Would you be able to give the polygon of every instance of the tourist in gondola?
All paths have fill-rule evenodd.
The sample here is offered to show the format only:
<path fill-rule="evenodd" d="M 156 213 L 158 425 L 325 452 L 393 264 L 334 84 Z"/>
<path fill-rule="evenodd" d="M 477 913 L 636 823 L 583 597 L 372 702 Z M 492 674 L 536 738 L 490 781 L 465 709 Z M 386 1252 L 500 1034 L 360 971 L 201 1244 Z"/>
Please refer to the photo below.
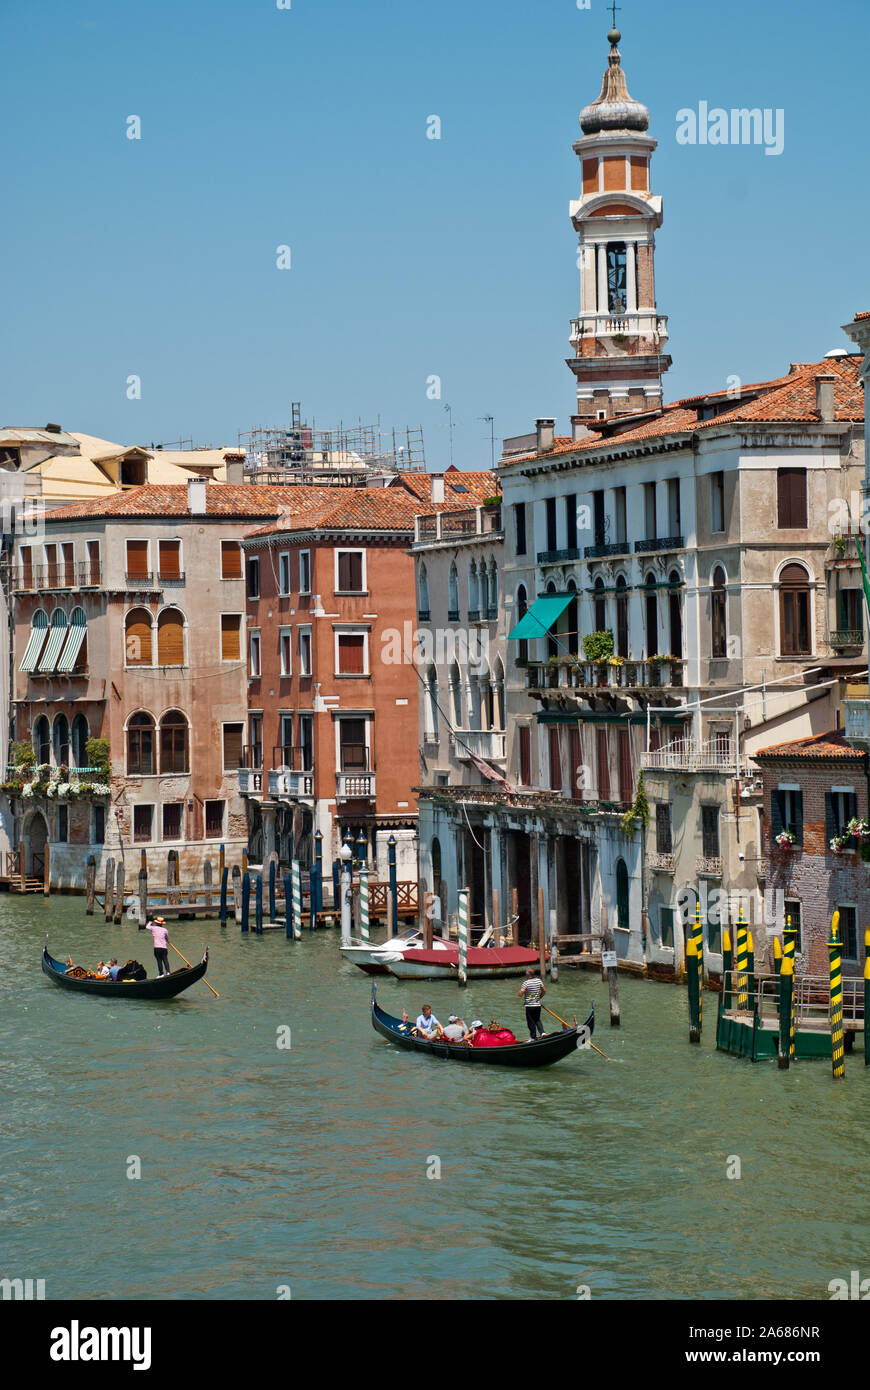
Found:
<path fill-rule="evenodd" d="M 458 1018 L 455 1014 L 451 1014 L 448 1021 L 448 1025 L 441 1030 L 441 1036 L 446 1040 L 450 1042 L 459 1042 L 464 1041 L 467 1036 L 469 1031 L 464 1021 Z"/>
<path fill-rule="evenodd" d="M 109 976 L 112 981 L 116 981 L 121 968 L 118 963 L 117 958 L 112 957 L 108 963 L 108 970 Z"/>
<path fill-rule="evenodd" d="M 170 973 L 168 957 L 169 938 L 164 919 L 158 916 L 148 921 L 144 928 L 152 934 L 154 947 L 154 954 L 157 965 L 158 976 Z"/>
<path fill-rule="evenodd" d="M 434 1015 L 429 1004 L 423 1004 L 421 1013 L 418 1017 L 412 1032 L 418 1036 L 431 1040 L 438 1038 L 443 1030 L 440 1023 Z"/>
<path fill-rule="evenodd" d="M 526 977 L 518 992 L 519 996 L 524 999 L 526 1017 L 530 1041 L 535 1041 L 538 1033 L 543 1037 L 545 1032 L 541 1020 L 541 1009 L 542 999 L 546 991 L 543 981 L 530 967 L 526 972 Z"/>

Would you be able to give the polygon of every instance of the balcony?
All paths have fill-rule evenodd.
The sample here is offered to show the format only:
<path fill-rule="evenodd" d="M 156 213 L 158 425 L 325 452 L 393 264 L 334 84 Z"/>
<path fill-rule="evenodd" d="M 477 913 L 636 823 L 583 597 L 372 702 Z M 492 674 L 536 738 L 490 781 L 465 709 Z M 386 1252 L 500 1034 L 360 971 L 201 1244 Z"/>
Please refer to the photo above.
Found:
<path fill-rule="evenodd" d="M 634 554 L 643 554 L 657 552 L 677 551 L 684 548 L 684 537 L 680 535 L 673 535 L 668 537 L 660 538 L 639 540 L 634 543 Z"/>
<path fill-rule="evenodd" d="M 864 641 L 864 629 L 838 629 L 831 632 L 830 637 L 830 645 L 838 651 L 850 648 L 854 648 L 860 651 L 863 647 Z"/>
<path fill-rule="evenodd" d="M 489 730 L 469 730 L 457 729 L 451 734 L 454 754 L 459 761 L 471 761 L 471 755 L 487 760 L 503 762 L 506 758 L 506 735 L 503 731 Z"/>
<path fill-rule="evenodd" d="M 11 590 L 18 592 L 48 592 L 102 587 L 100 564 L 86 561 L 66 565 L 59 563 L 52 565 L 18 566 L 13 568 L 10 583 Z"/>
<path fill-rule="evenodd" d="M 552 662 L 529 662 L 527 667 L 526 686 L 529 690 L 559 689 L 568 690 L 604 690 L 629 692 L 633 690 L 682 688 L 684 676 L 682 660 L 668 661 L 650 661 L 590 662 L 578 657 L 576 662 L 561 658 Z"/>
<path fill-rule="evenodd" d="M 258 795 L 262 794 L 263 778 L 262 769 L 238 768 L 239 793 L 244 796 L 249 795 Z"/>
<path fill-rule="evenodd" d="M 363 799 L 375 800 L 376 774 L 370 771 L 341 771 L 336 774 L 336 801 Z"/>
<path fill-rule="evenodd" d="M 620 314 L 619 313 L 591 313 L 571 319 L 570 342 L 577 347 L 583 338 L 616 336 L 658 338 L 663 345 L 668 336 L 668 317 L 654 312 L 628 312 Z"/>
<path fill-rule="evenodd" d="M 844 699 L 845 725 L 844 731 L 846 740 L 870 751 L 870 699 Z"/>
<path fill-rule="evenodd" d="M 647 855 L 648 866 L 652 871 L 673 874 L 675 870 L 675 856 L 672 852 L 666 853 L 652 852 Z"/>
<path fill-rule="evenodd" d="M 696 857 L 696 873 L 698 877 L 719 878 L 721 879 L 723 870 L 722 858 L 718 856 L 705 856 Z"/>
<path fill-rule="evenodd" d="M 581 550 L 575 546 L 571 548 L 547 550 L 537 553 L 537 564 L 542 565 L 557 564 L 579 560 L 581 556 Z"/>
<path fill-rule="evenodd" d="M 488 535 L 493 536 L 502 534 L 502 515 L 500 506 L 482 506 L 456 511 L 444 511 L 418 516 L 415 520 L 415 544 L 429 544 L 448 539 Z"/>
<path fill-rule="evenodd" d="M 631 543 L 625 539 L 609 543 L 597 542 L 590 546 L 584 547 L 584 558 L 589 559 L 602 558 L 613 556 L 627 555 L 631 553 Z"/>
<path fill-rule="evenodd" d="M 125 576 L 126 589 L 130 590 L 143 590 L 155 587 L 155 572 L 148 571 L 140 574 L 127 572 Z"/>
<path fill-rule="evenodd" d="M 644 770 L 686 772 L 715 772 L 733 776 L 736 772 L 736 760 L 730 744 L 699 743 L 691 739 L 683 739 L 662 748 L 647 751 L 641 755 L 641 764 Z"/>
<path fill-rule="evenodd" d="M 279 768 L 268 771 L 268 787 L 270 798 L 287 798 L 293 800 L 309 800 L 314 798 L 314 776 L 313 771 L 301 772 L 286 768 Z"/>

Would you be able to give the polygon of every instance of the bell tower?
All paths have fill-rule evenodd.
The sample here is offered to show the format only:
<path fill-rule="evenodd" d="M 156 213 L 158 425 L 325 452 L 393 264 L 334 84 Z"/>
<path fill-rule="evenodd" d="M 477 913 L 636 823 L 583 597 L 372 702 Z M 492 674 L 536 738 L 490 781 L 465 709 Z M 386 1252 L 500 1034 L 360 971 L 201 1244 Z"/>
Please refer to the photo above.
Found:
<path fill-rule="evenodd" d="M 657 142 L 648 135 L 649 111 L 630 97 L 618 47 L 621 35 L 615 27 L 607 34 L 610 50 L 599 98 L 582 110 L 579 120 L 583 135 L 573 145 L 581 166 L 581 197 L 570 204 L 570 215 L 579 239 L 580 315 L 571 321 L 571 343 L 574 356 L 566 360 L 577 381 L 577 415 L 573 418 L 576 429 L 592 422 L 656 410 L 662 405 L 662 375 L 672 363 L 664 348 L 667 341 L 667 318 L 657 313 L 654 278 L 655 231 L 662 223 L 662 200 L 650 193 L 650 164 Z"/>

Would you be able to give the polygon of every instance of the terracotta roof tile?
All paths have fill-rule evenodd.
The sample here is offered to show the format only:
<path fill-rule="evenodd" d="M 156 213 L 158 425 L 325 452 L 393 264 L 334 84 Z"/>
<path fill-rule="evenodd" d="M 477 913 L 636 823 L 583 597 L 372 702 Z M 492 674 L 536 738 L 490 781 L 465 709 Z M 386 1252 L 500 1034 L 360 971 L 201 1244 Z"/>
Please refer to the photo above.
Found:
<path fill-rule="evenodd" d="M 754 759 L 773 758 L 777 759 L 844 760 L 860 761 L 863 756 L 862 752 L 847 742 L 844 736 L 837 730 L 813 736 L 809 736 L 760 749 L 751 755 Z"/>
<path fill-rule="evenodd" d="M 299 511 L 334 496 L 335 489 L 321 486 L 271 486 L 248 484 L 227 484 L 208 481 L 206 485 L 206 515 L 210 517 L 236 517 L 240 518 L 273 517 L 286 510 Z M 125 517 L 152 518 L 189 516 L 187 484 L 145 485 L 88 501 L 73 503 L 47 512 L 47 519 L 53 522 L 75 519 Z"/>
<path fill-rule="evenodd" d="M 391 488 L 333 489 L 331 496 L 295 513 L 281 516 L 276 522 L 250 532 L 247 538 L 259 537 L 290 532 L 329 531 L 377 531 L 390 532 L 403 531 L 413 535 L 415 515 L 420 507 L 415 497 L 403 489 Z"/>
<path fill-rule="evenodd" d="M 870 318 L 870 311 L 866 311 L 855 314 L 855 320 L 862 320 Z"/>

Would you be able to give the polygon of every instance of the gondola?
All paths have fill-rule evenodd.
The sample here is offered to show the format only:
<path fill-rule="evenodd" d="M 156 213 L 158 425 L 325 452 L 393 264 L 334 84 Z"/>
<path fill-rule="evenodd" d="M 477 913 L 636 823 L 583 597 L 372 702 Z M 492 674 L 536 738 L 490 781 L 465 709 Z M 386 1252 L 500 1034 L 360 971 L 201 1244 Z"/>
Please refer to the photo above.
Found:
<path fill-rule="evenodd" d="M 166 975 L 135 981 L 113 982 L 109 979 L 77 978 L 67 974 L 67 966 L 52 957 L 44 946 L 42 956 L 42 971 L 55 983 L 66 989 L 115 999 L 168 999 L 176 996 L 188 988 L 205 975 L 208 963 L 208 951 L 206 950 L 201 961 L 191 968 L 183 968 Z"/>
<path fill-rule="evenodd" d="M 580 1024 L 547 1034 L 533 1042 L 521 1042 L 499 1046 L 474 1048 L 465 1044 L 453 1044 L 443 1041 L 428 1041 L 410 1035 L 411 1024 L 388 1014 L 377 1005 L 376 990 L 372 988 L 371 1017 L 373 1028 L 384 1037 L 403 1048 L 425 1053 L 442 1059 L 474 1064 L 478 1063 L 514 1067 L 537 1067 L 550 1065 L 577 1049 Z M 594 1031 L 594 1004 L 585 1022 L 589 1035 Z"/>

